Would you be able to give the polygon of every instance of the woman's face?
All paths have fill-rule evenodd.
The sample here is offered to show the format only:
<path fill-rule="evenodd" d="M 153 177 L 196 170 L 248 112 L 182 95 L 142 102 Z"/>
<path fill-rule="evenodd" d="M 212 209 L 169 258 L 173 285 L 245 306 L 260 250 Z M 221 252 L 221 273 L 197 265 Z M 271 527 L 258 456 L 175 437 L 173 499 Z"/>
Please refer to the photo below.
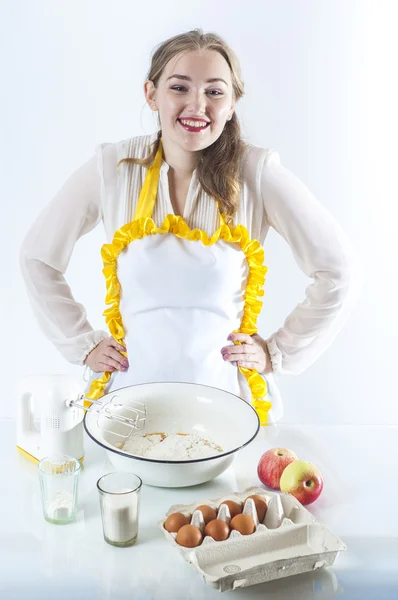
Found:
<path fill-rule="evenodd" d="M 178 55 L 167 64 L 159 80 L 157 89 L 151 81 L 147 81 L 145 85 L 145 92 L 148 103 L 151 108 L 159 111 L 163 138 L 170 143 L 175 144 L 185 151 L 200 151 L 214 143 L 220 136 L 227 120 L 231 118 L 234 110 L 235 102 L 233 95 L 231 73 L 229 66 L 223 57 L 217 51 L 194 51 Z"/>

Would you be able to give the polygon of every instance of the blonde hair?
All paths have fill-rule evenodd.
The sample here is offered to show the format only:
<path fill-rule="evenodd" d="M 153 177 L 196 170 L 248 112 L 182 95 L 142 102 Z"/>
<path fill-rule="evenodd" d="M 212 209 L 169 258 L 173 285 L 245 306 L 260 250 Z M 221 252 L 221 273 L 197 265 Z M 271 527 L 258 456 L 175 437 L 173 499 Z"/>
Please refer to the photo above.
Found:
<path fill-rule="evenodd" d="M 241 188 L 241 164 L 246 145 L 242 140 L 238 118 L 234 112 L 231 119 L 226 122 L 223 132 L 215 142 L 200 152 L 200 157 L 197 167 L 197 177 L 202 189 L 216 201 L 227 223 L 231 222 L 238 208 Z M 153 54 L 150 68 L 147 77 L 157 87 L 160 78 L 168 62 L 177 55 L 193 51 L 202 51 L 209 50 L 219 52 L 225 59 L 231 72 L 234 100 L 238 100 L 244 95 L 244 86 L 241 76 L 239 63 L 234 53 L 222 38 L 214 33 L 204 34 L 199 28 L 173 37 L 159 45 Z M 148 156 L 143 159 L 133 158 L 122 159 L 119 164 L 123 162 L 129 162 L 149 167 L 152 163 L 158 150 L 162 132 L 160 130 Z"/>

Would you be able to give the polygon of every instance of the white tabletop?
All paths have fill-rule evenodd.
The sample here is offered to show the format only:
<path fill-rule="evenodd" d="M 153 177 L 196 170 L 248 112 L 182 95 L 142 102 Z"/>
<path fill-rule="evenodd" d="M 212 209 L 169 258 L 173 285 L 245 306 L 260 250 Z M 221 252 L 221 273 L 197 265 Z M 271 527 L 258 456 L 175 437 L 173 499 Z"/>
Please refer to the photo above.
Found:
<path fill-rule="evenodd" d="M 334 567 L 224 593 L 223 597 L 242 599 L 261 598 L 306 600 L 330 598 L 382 600 L 398 598 L 398 526 L 397 511 L 398 473 L 398 426 L 295 426 L 283 425 L 263 428 L 254 442 L 236 455 L 234 463 L 223 475 L 204 485 L 181 489 L 167 489 L 143 486 L 138 543 L 131 548 L 114 548 L 103 541 L 96 481 L 103 474 L 113 470 L 101 449 L 85 436 L 85 467 L 81 473 L 78 518 L 75 523 L 61 526 L 45 522 L 42 515 L 37 467 L 15 450 L 15 422 L 0 420 L 0 448 L 2 452 L 0 543 L 0 598 L 9 600 L 24 599 L 104 599 L 165 600 L 218 598 L 220 593 L 203 582 L 200 576 L 165 539 L 157 523 L 172 504 L 202 501 L 260 484 L 256 472 L 257 462 L 262 453 L 272 447 L 280 446 L 292 449 L 303 459 L 312 461 L 322 470 L 325 482 L 323 494 L 308 509 L 347 544 L 348 550 L 337 557 Z"/>

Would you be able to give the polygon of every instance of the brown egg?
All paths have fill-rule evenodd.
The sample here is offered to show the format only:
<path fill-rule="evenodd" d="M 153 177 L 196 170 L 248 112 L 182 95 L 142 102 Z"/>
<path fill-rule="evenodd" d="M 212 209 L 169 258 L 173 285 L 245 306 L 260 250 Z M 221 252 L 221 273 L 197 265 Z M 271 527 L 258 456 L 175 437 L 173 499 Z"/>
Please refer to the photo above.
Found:
<path fill-rule="evenodd" d="M 215 519 L 216 519 L 217 515 L 215 510 L 211 507 L 207 505 L 200 505 L 194 510 L 198 510 L 202 512 L 205 523 L 206 524 L 211 521 Z"/>
<path fill-rule="evenodd" d="M 229 535 L 230 530 L 226 522 L 220 519 L 216 519 L 211 521 L 206 525 L 204 533 L 205 533 L 205 536 L 210 536 L 216 541 L 223 541 L 227 539 Z"/>
<path fill-rule="evenodd" d="M 230 525 L 231 530 L 239 531 L 243 535 L 248 535 L 252 534 L 255 530 L 255 523 L 251 516 L 247 514 L 238 514 L 231 520 Z"/>
<path fill-rule="evenodd" d="M 200 545 L 203 539 L 201 531 L 198 527 L 190 524 L 186 524 L 180 528 L 177 534 L 176 541 L 179 545 L 190 548 L 196 547 Z"/>
<path fill-rule="evenodd" d="M 168 532 L 177 533 L 182 526 L 189 524 L 190 519 L 180 512 L 176 512 L 168 516 L 164 524 L 164 527 Z"/>
<path fill-rule="evenodd" d="M 267 509 L 267 503 L 265 499 L 259 495 L 254 494 L 245 499 L 253 499 L 256 509 L 259 521 L 263 522 Z"/>
<path fill-rule="evenodd" d="M 239 504 L 235 502 L 230 500 L 227 500 L 222 502 L 218 508 L 219 509 L 221 505 L 222 504 L 226 504 L 228 507 L 230 512 L 231 518 L 231 519 L 236 515 L 241 513 L 242 511 L 242 506 Z"/>

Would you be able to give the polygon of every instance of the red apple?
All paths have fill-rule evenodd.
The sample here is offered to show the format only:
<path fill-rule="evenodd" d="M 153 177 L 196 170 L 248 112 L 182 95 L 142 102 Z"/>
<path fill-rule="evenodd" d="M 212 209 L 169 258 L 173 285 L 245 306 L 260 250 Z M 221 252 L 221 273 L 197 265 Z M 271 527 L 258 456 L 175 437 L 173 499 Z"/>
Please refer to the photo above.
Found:
<path fill-rule="evenodd" d="M 280 491 L 292 494 L 301 504 L 306 505 L 315 501 L 321 493 L 323 488 L 323 479 L 320 470 L 314 465 L 308 461 L 297 460 L 288 465 L 283 472 L 280 481 Z"/>
<path fill-rule="evenodd" d="M 263 484 L 273 489 L 278 490 L 280 489 L 280 479 L 284 470 L 289 464 L 298 459 L 297 455 L 291 450 L 284 448 L 275 448 L 269 450 L 262 455 L 259 461 L 257 471 L 259 478 Z"/>

